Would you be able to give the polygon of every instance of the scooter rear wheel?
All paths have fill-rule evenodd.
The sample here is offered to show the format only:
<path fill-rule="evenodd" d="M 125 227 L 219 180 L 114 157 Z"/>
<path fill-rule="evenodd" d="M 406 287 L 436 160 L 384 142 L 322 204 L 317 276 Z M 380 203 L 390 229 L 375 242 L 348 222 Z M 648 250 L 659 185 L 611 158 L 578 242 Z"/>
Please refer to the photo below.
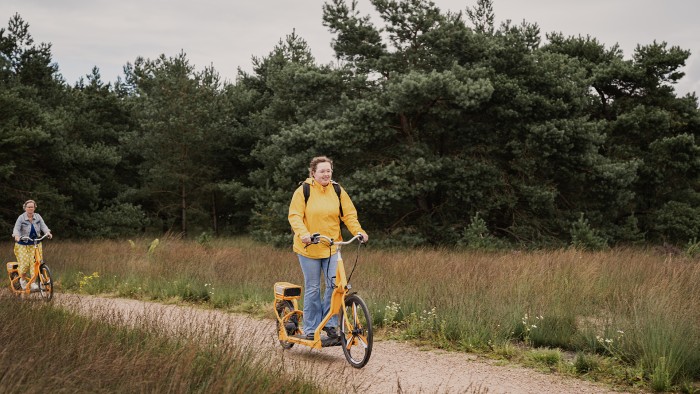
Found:
<path fill-rule="evenodd" d="M 14 280 L 20 275 L 16 272 L 12 272 L 10 275 L 11 286 L 15 291 L 19 291 L 22 290 L 19 280 Z M 14 282 L 14 283 L 12 282 L 13 280 Z"/>
<path fill-rule="evenodd" d="M 294 311 L 294 307 L 292 302 L 288 300 L 277 301 L 276 308 L 277 313 L 282 322 L 282 323 L 278 320 L 277 326 L 278 334 L 281 330 L 280 324 L 282 324 L 288 336 L 294 335 L 298 332 L 299 322 L 299 316 L 295 313 L 285 319 L 287 315 Z M 281 340 L 279 342 L 284 349 L 289 349 L 293 347 L 294 343 Z"/>

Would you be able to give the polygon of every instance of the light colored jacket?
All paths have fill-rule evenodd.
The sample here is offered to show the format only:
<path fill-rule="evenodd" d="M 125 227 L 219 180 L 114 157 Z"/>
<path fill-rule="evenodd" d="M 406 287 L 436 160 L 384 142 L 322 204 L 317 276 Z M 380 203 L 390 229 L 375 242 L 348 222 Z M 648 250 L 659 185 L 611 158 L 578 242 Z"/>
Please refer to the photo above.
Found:
<path fill-rule="evenodd" d="M 32 222 L 30 222 L 26 212 L 19 216 L 15 224 L 12 234 L 13 238 L 17 236 L 23 237 L 24 236 L 29 236 L 31 230 L 31 226 Z M 43 219 L 38 213 L 34 213 L 33 218 L 33 222 L 35 230 L 37 233 L 38 237 L 51 232 L 45 223 Z"/>
<path fill-rule="evenodd" d="M 348 194 L 341 186 L 340 200 L 343 210 L 343 216 L 339 218 L 340 212 L 339 198 L 330 182 L 327 186 L 323 186 L 312 178 L 308 178 L 305 182 L 310 185 L 308 205 L 305 201 L 302 185 L 298 187 L 294 193 L 289 208 L 288 220 L 294 232 L 294 239 L 293 248 L 294 252 L 310 258 L 317 259 L 326 258 L 337 252 L 334 245 L 329 253 L 329 248 L 322 244 L 314 244 L 304 248 L 304 244 L 301 240 L 302 236 L 318 233 L 328 236 L 336 240 L 342 240 L 340 224 L 340 219 L 347 226 L 350 232 L 354 235 L 360 232 L 365 233 L 358 220 L 357 211 Z"/>

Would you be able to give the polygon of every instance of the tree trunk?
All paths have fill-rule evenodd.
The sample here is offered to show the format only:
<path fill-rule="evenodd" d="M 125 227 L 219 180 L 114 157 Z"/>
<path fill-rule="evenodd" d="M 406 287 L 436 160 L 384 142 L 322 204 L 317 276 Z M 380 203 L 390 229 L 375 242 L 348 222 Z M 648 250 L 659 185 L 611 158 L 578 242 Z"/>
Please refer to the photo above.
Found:
<path fill-rule="evenodd" d="M 412 145 L 414 142 L 412 127 L 410 121 L 404 112 L 399 115 L 401 127 L 401 129 L 405 136 L 408 143 Z"/>
<path fill-rule="evenodd" d="M 217 218 L 216 201 L 216 197 L 215 192 L 212 191 L 212 221 L 213 231 L 216 236 L 218 236 L 218 227 Z"/>
<path fill-rule="evenodd" d="M 186 200 L 186 192 L 185 185 L 183 181 L 181 181 L 181 228 L 183 237 L 187 235 L 187 228 L 186 209 L 187 205 Z"/>

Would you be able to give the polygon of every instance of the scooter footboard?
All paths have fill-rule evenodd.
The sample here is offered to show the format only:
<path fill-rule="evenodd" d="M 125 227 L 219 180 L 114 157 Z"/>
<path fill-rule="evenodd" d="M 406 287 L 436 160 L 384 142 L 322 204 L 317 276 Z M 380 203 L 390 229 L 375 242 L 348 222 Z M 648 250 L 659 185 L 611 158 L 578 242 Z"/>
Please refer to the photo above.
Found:
<path fill-rule="evenodd" d="M 282 300 L 289 300 L 300 299 L 302 291 L 302 287 L 288 282 L 276 282 L 274 286 L 275 299 Z"/>
<path fill-rule="evenodd" d="M 10 273 L 18 270 L 18 263 L 16 262 L 9 262 L 6 264 L 7 270 L 7 272 Z"/>

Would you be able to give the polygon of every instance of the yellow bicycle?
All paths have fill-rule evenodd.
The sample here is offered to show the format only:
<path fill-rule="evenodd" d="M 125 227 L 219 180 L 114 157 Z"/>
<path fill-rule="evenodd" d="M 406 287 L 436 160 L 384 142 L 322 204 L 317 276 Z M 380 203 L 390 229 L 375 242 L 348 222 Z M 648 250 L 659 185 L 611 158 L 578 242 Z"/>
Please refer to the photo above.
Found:
<path fill-rule="evenodd" d="M 342 246 L 358 241 L 358 249 L 363 240 L 360 234 L 345 242 L 336 242 L 332 238 L 318 234 L 312 234 L 312 243 L 322 243 L 327 244 L 330 250 L 331 246 L 336 245 L 338 257 L 335 277 L 333 290 L 329 311 L 315 330 L 313 339 L 308 339 L 303 334 L 302 326 L 303 322 L 303 312 L 297 306 L 302 293 L 302 287 L 288 282 L 277 282 L 274 286 L 274 309 L 277 320 L 277 328 L 279 340 L 283 348 L 288 349 L 297 344 L 317 348 L 333 346 L 341 346 L 348 362 L 355 368 L 361 368 L 367 364 L 371 355 L 373 340 L 372 319 L 366 304 L 358 294 L 351 292 L 350 277 L 346 277 L 345 268 L 340 251 Z M 321 338 L 320 334 L 322 329 L 332 316 L 338 314 L 340 338 Z"/>
<path fill-rule="evenodd" d="M 22 288 L 20 281 L 20 275 L 18 271 L 18 262 L 9 262 L 6 264 L 8 276 L 10 282 L 9 286 L 12 292 L 16 295 L 35 293 L 39 293 L 44 300 L 48 302 L 53 298 L 53 283 L 49 267 L 45 264 L 39 251 L 39 244 L 48 234 L 39 238 L 33 239 L 25 236 L 20 239 L 34 243 L 34 273 L 28 281 L 25 288 Z M 38 283 L 36 289 L 32 289 L 34 283 Z"/>

